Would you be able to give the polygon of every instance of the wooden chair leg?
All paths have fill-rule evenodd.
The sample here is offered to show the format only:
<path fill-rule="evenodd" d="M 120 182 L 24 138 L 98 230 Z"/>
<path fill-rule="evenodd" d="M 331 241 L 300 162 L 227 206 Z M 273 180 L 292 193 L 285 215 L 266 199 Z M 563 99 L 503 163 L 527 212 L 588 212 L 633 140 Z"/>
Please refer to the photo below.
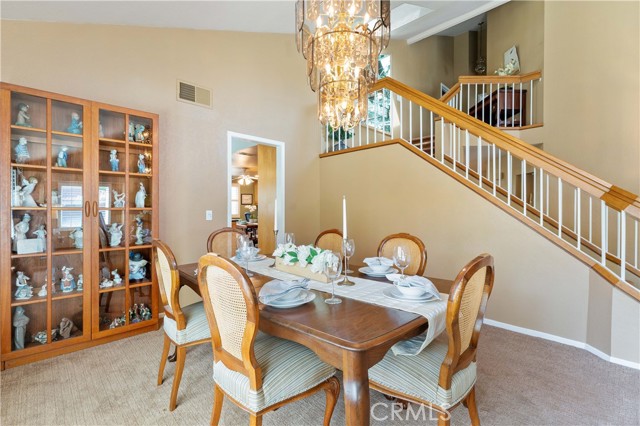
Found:
<path fill-rule="evenodd" d="M 216 383 L 214 386 L 214 396 L 213 409 L 211 419 L 211 426 L 217 426 L 220 419 L 223 402 L 224 394 L 220 387 Z"/>
<path fill-rule="evenodd" d="M 476 403 L 475 398 L 475 385 L 469 393 L 465 399 L 465 404 L 468 409 L 471 421 L 472 426 L 480 426 L 480 421 L 479 417 Z"/>
<path fill-rule="evenodd" d="M 171 342 L 168 336 L 165 333 L 164 337 L 164 341 L 163 350 L 160 363 L 157 381 L 157 385 L 161 385 L 163 382 L 163 375 L 168 353 L 169 353 Z"/>
<path fill-rule="evenodd" d="M 250 426 L 262 426 L 262 415 L 251 414 L 250 417 Z"/>
<path fill-rule="evenodd" d="M 330 424 L 331 418 L 340 393 L 340 383 L 336 377 L 331 377 L 324 388 L 326 396 L 326 403 L 324 421 L 324 426 L 329 426 Z"/>
<path fill-rule="evenodd" d="M 186 356 L 186 348 L 181 346 L 177 346 L 176 350 L 177 356 L 176 367 L 174 375 L 174 379 L 172 387 L 169 410 L 172 411 L 176 408 L 176 402 L 177 396 L 182 374 L 184 369 L 184 365 Z"/>
<path fill-rule="evenodd" d="M 438 413 L 438 426 L 449 426 L 450 424 L 450 415 L 447 413 Z"/>

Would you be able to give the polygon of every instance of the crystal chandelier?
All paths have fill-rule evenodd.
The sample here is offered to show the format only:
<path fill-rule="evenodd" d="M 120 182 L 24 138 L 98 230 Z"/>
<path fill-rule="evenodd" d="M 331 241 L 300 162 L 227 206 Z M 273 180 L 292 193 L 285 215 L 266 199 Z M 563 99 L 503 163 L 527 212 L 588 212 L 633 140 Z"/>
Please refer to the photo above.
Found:
<path fill-rule="evenodd" d="M 307 61 L 307 72 L 311 89 L 318 94 L 318 117 L 322 124 L 328 124 L 335 129 L 342 128 L 346 130 L 355 127 L 367 113 L 368 91 L 377 78 L 378 58 L 382 50 L 388 45 L 390 33 L 390 13 L 389 0 L 296 0 L 296 37 L 297 47 Z"/>

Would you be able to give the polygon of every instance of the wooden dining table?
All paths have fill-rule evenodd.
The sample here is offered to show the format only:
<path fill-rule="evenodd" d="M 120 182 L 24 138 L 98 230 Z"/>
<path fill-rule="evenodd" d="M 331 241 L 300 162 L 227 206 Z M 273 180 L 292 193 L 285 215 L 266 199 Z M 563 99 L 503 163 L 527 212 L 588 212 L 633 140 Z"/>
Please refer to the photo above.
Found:
<path fill-rule="evenodd" d="M 408 339 L 426 331 L 428 324 L 427 318 L 417 314 L 342 297 L 342 303 L 335 305 L 325 304 L 324 299 L 329 297 L 329 293 L 313 290 L 317 297 L 311 302 L 301 306 L 289 309 L 279 309 L 260 304 L 259 329 L 271 335 L 297 342 L 314 351 L 320 359 L 342 371 L 346 421 L 346 425 L 370 425 L 370 402 L 368 369 L 380 361 L 391 347 L 400 340 Z M 197 267 L 197 262 L 179 266 L 181 285 L 186 285 L 200 295 L 197 277 L 194 272 Z M 255 273 L 251 279 L 257 293 L 262 286 L 274 278 Z M 447 293 L 453 281 L 434 278 L 429 278 L 440 291 Z M 374 278 L 357 273 L 351 275 L 372 280 L 389 282 L 384 278 Z M 327 291 L 330 292 L 331 285 L 327 283 Z"/>

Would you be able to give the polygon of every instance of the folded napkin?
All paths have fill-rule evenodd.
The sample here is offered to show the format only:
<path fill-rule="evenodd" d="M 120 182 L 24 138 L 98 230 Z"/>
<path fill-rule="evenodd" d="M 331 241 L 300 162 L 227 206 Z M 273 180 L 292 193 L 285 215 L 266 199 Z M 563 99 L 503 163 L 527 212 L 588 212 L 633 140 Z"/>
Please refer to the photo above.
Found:
<path fill-rule="evenodd" d="M 426 278 L 421 276 L 405 276 L 404 280 L 406 284 L 407 283 L 411 283 L 412 287 L 423 286 L 427 294 L 438 300 L 442 300 L 441 299 L 440 293 L 432 282 Z M 401 274 L 397 274 L 387 274 L 386 278 L 394 283 L 400 281 L 402 276 Z"/>
<path fill-rule="evenodd" d="M 382 265 L 390 267 L 393 266 L 393 261 L 390 259 L 383 257 L 371 257 L 363 259 L 365 260 L 362 261 L 369 266 L 374 265 Z"/>
<path fill-rule="evenodd" d="M 273 280 L 265 284 L 260 290 L 259 295 L 262 302 L 266 304 L 270 303 L 278 299 L 293 289 L 307 289 L 309 280 L 295 280 L 289 281 Z"/>

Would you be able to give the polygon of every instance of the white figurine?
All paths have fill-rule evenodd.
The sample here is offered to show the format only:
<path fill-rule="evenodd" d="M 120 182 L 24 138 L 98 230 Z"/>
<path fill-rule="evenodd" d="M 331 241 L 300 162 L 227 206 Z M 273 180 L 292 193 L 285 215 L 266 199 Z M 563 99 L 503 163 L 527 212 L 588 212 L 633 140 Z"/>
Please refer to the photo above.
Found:
<path fill-rule="evenodd" d="M 24 240 L 29 231 L 30 225 L 31 216 L 27 213 L 25 213 L 21 221 L 17 223 L 14 227 L 14 231 L 13 250 L 17 252 L 17 242 L 20 240 Z"/>
<path fill-rule="evenodd" d="M 60 150 L 58 154 L 56 165 L 57 167 L 61 167 L 66 168 L 67 166 L 68 153 L 67 152 L 69 148 L 66 146 L 61 146 Z"/>
<path fill-rule="evenodd" d="M 63 276 L 60 283 L 62 292 L 67 293 L 73 291 L 75 288 L 75 280 L 72 274 L 70 272 L 75 268 L 70 268 L 63 265 L 62 270 Z"/>
<path fill-rule="evenodd" d="M 114 198 L 113 207 L 116 208 L 124 208 L 125 206 L 125 194 L 124 192 L 120 194 L 114 189 L 115 190 L 112 190 Z"/>
<path fill-rule="evenodd" d="M 22 186 L 21 190 L 22 198 L 22 207 L 38 207 L 38 205 L 35 201 L 32 195 L 31 195 L 35 189 L 35 188 L 38 183 L 38 179 L 33 176 L 27 180 L 22 177 Z"/>
<path fill-rule="evenodd" d="M 43 297 L 47 296 L 48 292 L 47 291 L 47 287 L 46 283 L 44 284 L 43 284 L 40 290 L 37 294 L 39 297 Z"/>
<path fill-rule="evenodd" d="M 107 232 L 110 234 L 110 246 L 112 247 L 116 247 L 120 245 L 123 236 L 122 229 L 123 224 L 118 225 L 118 224 L 114 222 L 111 225 Z"/>
<path fill-rule="evenodd" d="M 23 271 L 17 271 L 16 282 L 16 290 L 14 294 L 16 300 L 28 300 L 33 296 L 32 287 L 28 285 L 29 277 L 25 275 Z"/>
<path fill-rule="evenodd" d="M 19 126 L 28 127 L 32 127 L 31 123 L 30 122 L 30 116 L 28 115 L 29 105 L 24 103 L 20 103 L 18 106 L 18 113 L 15 125 Z"/>
<path fill-rule="evenodd" d="M 130 141 L 134 141 L 134 133 L 135 125 L 134 123 L 130 121 L 129 123 L 128 130 L 128 140 Z"/>
<path fill-rule="evenodd" d="M 113 287 L 113 281 L 110 280 L 106 278 L 105 277 L 101 283 L 100 283 L 99 287 L 105 289 L 103 288 L 108 288 Z"/>
<path fill-rule="evenodd" d="M 80 249 L 84 248 L 83 247 L 83 231 L 82 227 L 78 227 L 73 231 L 69 234 L 69 238 L 73 240 L 74 240 L 74 244 L 75 248 Z"/>
<path fill-rule="evenodd" d="M 45 225 L 42 224 L 37 227 L 39 228 L 32 232 L 32 235 L 36 235 L 36 238 L 42 240 L 42 242 L 41 246 L 43 253 L 46 247 L 46 238 L 47 232 L 45 229 Z"/>
<path fill-rule="evenodd" d="M 110 151 L 110 157 L 109 159 L 112 171 L 116 172 L 119 171 L 119 159 L 117 158 L 118 150 L 114 149 Z"/>
<path fill-rule="evenodd" d="M 23 195 L 21 186 L 17 185 L 13 188 L 12 197 L 12 207 L 21 207 L 23 204 Z"/>
<path fill-rule="evenodd" d="M 26 163 L 30 159 L 30 155 L 28 150 L 27 139 L 24 137 L 20 137 L 17 146 L 15 147 L 16 163 Z"/>
<path fill-rule="evenodd" d="M 144 238 L 148 236 L 149 234 L 149 230 L 143 228 L 143 222 L 141 218 L 142 217 L 137 216 L 136 218 L 136 222 L 135 237 L 136 238 L 135 245 L 143 245 L 144 243 Z"/>
<path fill-rule="evenodd" d="M 145 200 L 147 196 L 146 190 L 142 182 L 140 182 L 138 192 L 136 193 L 135 200 L 135 204 L 136 208 L 144 208 L 145 206 Z"/>
<path fill-rule="evenodd" d="M 82 291 L 83 289 L 83 274 L 79 274 L 78 277 L 77 286 L 76 290 L 78 291 Z"/>
<path fill-rule="evenodd" d="M 52 190 L 51 200 L 52 206 L 58 206 L 60 203 L 58 192 L 56 190 Z"/>
<path fill-rule="evenodd" d="M 137 162 L 138 169 L 138 173 L 145 173 L 148 171 L 146 170 L 145 155 L 143 154 L 139 154 L 138 159 L 138 164 Z"/>
<path fill-rule="evenodd" d="M 103 129 L 103 127 L 101 123 L 99 123 L 99 136 L 100 138 L 104 138 L 105 136 Z"/>
<path fill-rule="evenodd" d="M 116 269 L 110 273 L 113 275 L 113 286 L 116 287 L 122 285 L 122 281 L 123 281 L 117 269 Z"/>
<path fill-rule="evenodd" d="M 26 327 L 30 320 L 25 314 L 24 308 L 22 306 L 18 306 L 15 310 L 12 323 L 15 328 L 14 337 L 14 345 L 16 350 L 20 349 L 24 349 L 24 339 L 26 332 Z"/>

